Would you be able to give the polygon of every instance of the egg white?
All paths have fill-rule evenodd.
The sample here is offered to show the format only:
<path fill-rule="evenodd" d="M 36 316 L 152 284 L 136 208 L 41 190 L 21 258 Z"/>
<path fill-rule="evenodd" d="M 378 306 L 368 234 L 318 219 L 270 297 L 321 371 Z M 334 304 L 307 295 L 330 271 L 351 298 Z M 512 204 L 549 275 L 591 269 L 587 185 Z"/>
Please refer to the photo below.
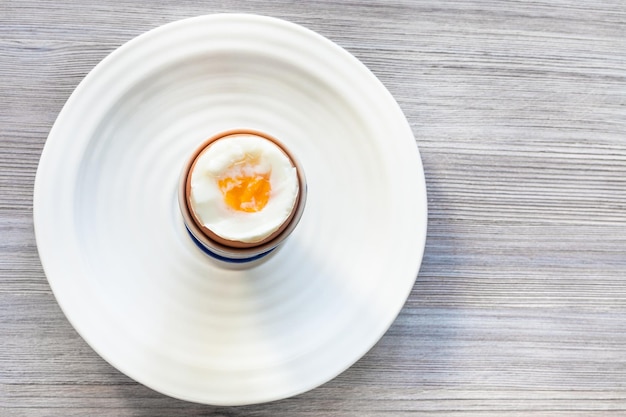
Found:
<path fill-rule="evenodd" d="M 299 186 L 297 172 L 287 155 L 274 143 L 261 137 L 249 134 L 240 134 L 219 139 L 208 146 L 198 157 L 192 169 L 190 200 L 191 208 L 203 225 L 217 235 L 227 240 L 249 243 L 260 242 L 279 229 L 292 212 L 297 199 Z M 270 173 L 269 181 L 271 188 L 269 199 L 265 207 L 256 212 L 247 212 L 235 210 L 227 205 L 218 184 L 218 178 L 237 162 L 242 160 L 247 156 L 259 161 L 253 168 L 255 173 L 263 174 Z"/>

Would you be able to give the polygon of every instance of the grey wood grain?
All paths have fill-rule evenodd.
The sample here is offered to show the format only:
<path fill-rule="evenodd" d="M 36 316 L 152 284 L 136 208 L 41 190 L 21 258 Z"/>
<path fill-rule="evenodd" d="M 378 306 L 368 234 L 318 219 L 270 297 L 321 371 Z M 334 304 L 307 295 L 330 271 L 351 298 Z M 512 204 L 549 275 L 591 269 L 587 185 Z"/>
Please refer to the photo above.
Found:
<path fill-rule="evenodd" d="M 563 416 L 626 415 L 626 4 L 620 1 L 365 1 L 172 1 L 94 1 L 0 0 L 0 416 L 377 416 L 432 415 L 461 416 Z M 177 19 L 214 12 L 252 12 L 284 18 L 309 27 L 345 47 L 367 65 L 395 96 L 413 128 L 424 162 L 429 200 L 429 230 L 424 262 L 410 298 L 390 331 L 362 360 L 334 380 L 308 393 L 275 403 L 231 408 L 202 406 L 172 399 L 135 383 L 99 358 L 72 329 L 54 299 L 38 259 L 32 224 L 32 192 L 37 163 L 47 135 L 61 107 L 86 73 L 116 47 L 146 30 Z"/>

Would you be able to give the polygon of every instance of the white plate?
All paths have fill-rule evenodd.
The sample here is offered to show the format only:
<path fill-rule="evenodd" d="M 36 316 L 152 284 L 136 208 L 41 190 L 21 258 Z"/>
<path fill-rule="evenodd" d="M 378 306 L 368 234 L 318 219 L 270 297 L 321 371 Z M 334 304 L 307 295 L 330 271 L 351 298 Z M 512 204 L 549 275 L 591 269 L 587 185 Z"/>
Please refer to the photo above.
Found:
<path fill-rule="evenodd" d="M 167 395 L 191 401 L 219 405 L 238 405 L 271 401 L 304 392 L 332 379 L 359 359 L 380 339 L 398 314 L 412 288 L 420 265 L 425 241 L 427 213 L 425 185 L 420 157 L 409 125 L 392 96 L 365 66 L 338 45 L 303 27 L 274 18 L 239 14 L 204 16 L 171 23 L 148 32 L 120 47 L 92 70 L 68 100 L 49 135 L 35 179 L 34 218 L 38 248 L 52 290 L 70 322 L 93 349 L 115 367 L 135 380 Z M 264 261 L 241 267 L 226 267 L 202 253 L 187 236 L 177 204 L 176 187 L 183 162 L 200 142 L 217 132 L 235 128 L 259 129 L 277 137 L 301 159 L 308 181 L 309 192 L 305 214 L 292 236 Z"/>

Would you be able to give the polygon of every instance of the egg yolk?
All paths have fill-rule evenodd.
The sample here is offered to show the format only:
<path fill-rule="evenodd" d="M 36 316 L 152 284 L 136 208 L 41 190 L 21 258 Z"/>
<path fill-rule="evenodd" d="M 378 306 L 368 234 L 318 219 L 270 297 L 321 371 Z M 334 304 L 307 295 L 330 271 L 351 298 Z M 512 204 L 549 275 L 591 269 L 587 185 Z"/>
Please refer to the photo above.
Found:
<path fill-rule="evenodd" d="M 257 212 L 261 210 L 265 207 L 269 200 L 271 188 L 270 181 L 270 173 L 254 173 L 252 169 L 245 169 L 250 167 L 239 168 L 237 174 L 225 176 L 218 180 L 218 185 L 222 194 L 225 203 L 231 208 L 237 211 L 248 212 Z"/>

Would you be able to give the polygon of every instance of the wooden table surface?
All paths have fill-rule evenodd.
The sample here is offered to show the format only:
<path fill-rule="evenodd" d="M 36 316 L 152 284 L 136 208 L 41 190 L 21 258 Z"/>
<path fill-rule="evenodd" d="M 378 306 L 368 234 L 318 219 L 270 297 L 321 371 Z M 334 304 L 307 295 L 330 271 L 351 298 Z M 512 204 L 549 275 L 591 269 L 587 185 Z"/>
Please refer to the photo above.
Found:
<path fill-rule="evenodd" d="M 620 1 L 410 1 L 224 1 L 0 0 L 0 416 L 405 416 L 565 416 L 626 415 L 626 3 Z M 32 195 L 37 164 L 48 133 L 65 101 L 88 71 L 118 46 L 147 30 L 177 19 L 218 12 L 250 12 L 283 18 L 308 27 L 338 43 L 364 62 L 391 91 L 409 120 L 422 155 L 428 190 L 429 214 L 428 237 L 421 271 L 404 309 L 383 339 L 349 370 L 319 388 L 293 398 L 267 404 L 234 408 L 203 406 L 166 397 L 133 381 L 102 360 L 74 331 L 56 303 L 39 261 L 33 232 Z"/>

